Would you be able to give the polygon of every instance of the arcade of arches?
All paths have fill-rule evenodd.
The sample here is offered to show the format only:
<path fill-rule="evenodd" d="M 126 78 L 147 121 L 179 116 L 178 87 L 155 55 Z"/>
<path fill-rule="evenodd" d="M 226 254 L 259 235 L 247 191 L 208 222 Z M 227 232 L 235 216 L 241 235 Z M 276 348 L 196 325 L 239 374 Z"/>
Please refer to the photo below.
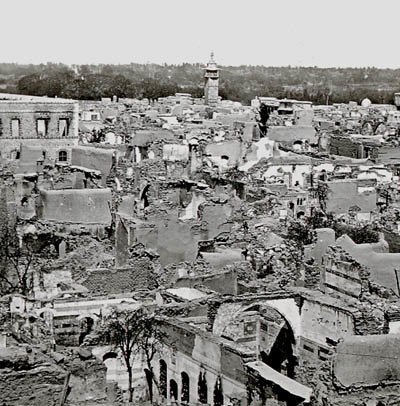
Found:
<path fill-rule="evenodd" d="M 206 370 L 200 370 L 197 381 L 197 398 L 193 399 L 190 388 L 191 384 L 189 374 L 185 371 L 181 371 L 179 385 L 176 380 L 172 378 L 168 380 L 168 369 L 167 364 L 162 358 L 159 362 L 159 385 L 160 395 L 164 398 L 174 401 L 179 401 L 183 403 L 196 402 L 203 404 L 210 404 L 208 389 L 209 384 Z M 213 395 L 212 404 L 215 406 L 221 406 L 224 404 L 224 400 L 221 376 L 217 376 L 213 388 Z"/>

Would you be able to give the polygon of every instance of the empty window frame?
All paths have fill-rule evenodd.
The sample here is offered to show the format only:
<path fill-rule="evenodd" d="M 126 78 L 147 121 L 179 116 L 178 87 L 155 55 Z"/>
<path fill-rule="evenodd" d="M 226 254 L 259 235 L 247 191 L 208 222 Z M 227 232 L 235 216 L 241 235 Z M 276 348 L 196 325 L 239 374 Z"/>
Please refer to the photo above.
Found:
<path fill-rule="evenodd" d="M 59 150 L 58 157 L 58 161 L 61 162 L 66 162 L 68 157 L 67 152 L 65 150 L 61 150 L 60 152 Z"/>
<path fill-rule="evenodd" d="M 69 128 L 69 120 L 67 119 L 59 119 L 59 137 L 66 137 L 68 136 Z"/>
<path fill-rule="evenodd" d="M 312 347 L 305 344 L 304 343 L 303 347 L 305 350 L 310 352 L 314 353 L 314 348 L 312 348 Z"/>
<path fill-rule="evenodd" d="M 20 120 L 16 118 L 11 120 L 11 134 L 12 138 L 18 138 L 20 135 Z"/>
<path fill-rule="evenodd" d="M 16 160 L 20 159 L 20 151 L 18 150 L 14 150 L 10 152 L 10 158 L 14 160 Z"/>
<path fill-rule="evenodd" d="M 48 119 L 42 118 L 40 118 L 36 120 L 36 124 L 37 136 L 40 138 L 46 137 L 48 133 Z"/>

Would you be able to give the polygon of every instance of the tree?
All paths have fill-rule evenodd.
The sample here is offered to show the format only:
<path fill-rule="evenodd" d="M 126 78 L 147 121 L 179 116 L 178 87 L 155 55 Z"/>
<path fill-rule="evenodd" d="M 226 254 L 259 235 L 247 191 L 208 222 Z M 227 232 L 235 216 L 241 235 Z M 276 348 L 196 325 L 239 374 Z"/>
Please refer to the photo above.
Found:
<path fill-rule="evenodd" d="M 314 236 L 313 232 L 308 223 L 307 219 L 299 220 L 301 219 L 292 219 L 288 225 L 287 234 L 287 238 L 293 242 L 300 247 L 313 243 Z"/>
<path fill-rule="evenodd" d="M 33 289 L 33 274 L 31 267 L 34 257 L 34 253 L 29 240 L 24 240 L 18 237 L 15 225 L 11 224 L 7 208 L 6 192 L 5 187 L 0 189 L 0 289 L 2 293 L 17 292 L 27 296 Z"/>
<path fill-rule="evenodd" d="M 335 230 L 336 238 L 340 237 L 342 235 L 346 234 L 357 244 L 371 243 L 375 243 L 379 241 L 379 232 L 375 225 L 370 224 L 362 225 L 351 225 L 343 224 L 342 222 L 336 221 L 333 225 L 333 229 Z"/>
<path fill-rule="evenodd" d="M 56 236 L 53 230 L 46 230 L 45 232 L 25 233 L 21 233 L 17 228 L 17 223 L 11 220 L 7 207 L 6 188 L 0 186 L 0 294 L 19 293 L 26 296 L 33 292 L 35 274 L 37 275 L 49 261 L 50 257 L 56 255 L 55 248 L 62 241 L 62 237 Z"/>
<path fill-rule="evenodd" d="M 267 123 L 271 114 L 273 110 L 272 107 L 268 106 L 263 103 L 261 103 L 258 113 L 259 113 L 259 117 L 258 121 L 260 130 L 263 135 L 266 135 L 267 129 L 268 128 Z"/>
<path fill-rule="evenodd" d="M 148 313 L 141 318 L 142 330 L 137 343 L 138 349 L 144 354 L 147 366 L 146 373 L 146 378 L 149 390 L 150 402 L 153 403 L 153 382 L 159 391 L 159 384 L 154 373 L 152 362 L 155 356 L 161 349 L 161 347 L 166 335 L 162 330 L 161 325 L 161 318 L 154 313 Z"/>
<path fill-rule="evenodd" d="M 132 379 L 133 363 L 135 356 L 140 353 L 144 354 L 147 366 L 146 375 L 151 403 L 153 400 L 153 394 L 152 387 L 153 383 L 158 384 L 153 371 L 152 361 L 155 355 L 161 347 L 164 334 L 161 329 L 160 320 L 155 313 L 142 306 L 135 309 L 125 309 L 121 310 L 113 309 L 100 328 L 100 338 L 104 341 L 112 345 L 121 352 L 128 374 L 128 380 L 129 402 L 133 402 L 133 395 L 134 391 Z"/>

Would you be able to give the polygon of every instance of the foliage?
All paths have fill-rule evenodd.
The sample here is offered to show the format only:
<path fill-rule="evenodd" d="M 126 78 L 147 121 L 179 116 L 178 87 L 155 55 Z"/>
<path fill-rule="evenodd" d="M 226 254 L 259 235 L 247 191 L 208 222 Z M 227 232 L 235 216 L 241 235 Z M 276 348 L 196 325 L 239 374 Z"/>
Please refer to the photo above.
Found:
<path fill-rule="evenodd" d="M 326 211 L 326 203 L 328 191 L 328 186 L 325 182 L 319 181 L 318 182 L 316 190 L 317 197 L 320 205 L 321 210 L 324 212 Z"/>
<path fill-rule="evenodd" d="M 35 256 L 29 240 L 19 240 L 16 230 L 15 225 L 11 224 L 7 209 L 6 194 L 5 188 L 0 189 L 0 290 L 2 294 L 16 292 L 27 296 L 33 290 L 33 274 L 31 269 Z"/>
<path fill-rule="evenodd" d="M 267 123 L 271 114 L 273 110 L 272 107 L 268 106 L 263 103 L 261 103 L 259 110 L 259 117 L 258 122 L 261 133 L 265 135 L 267 131 Z"/>
<path fill-rule="evenodd" d="M 298 219 L 300 220 L 293 219 L 289 222 L 287 230 L 287 238 L 293 241 L 296 245 L 300 246 L 307 245 L 313 243 L 314 235 L 312 227 L 308 218 Z"/>
<path fill-rule="evenodd" d="M 161 326 L 160 319 L 155 312 L 141 306 L 135 309 L 113 310 L 101 326 L 99 331 L 99 335 L 102 341 L 112 345 L 121 352 L 124 361 L 127 369 L 128 377 L 129 402 L 132 402 L 134 389 L 132 379 L 132 365 L 134 358 L 137 354 L 143 354 L 145 358 L 147 366 L 146 377 L 152 402 L 153 396 L 152 386 L 154 382 L 158 386 L 157 380 L 153 371 L 152 360 L 161 347 L 164 336 Z"/>
<path fill-rule="evenodd" d="M 335 230 L 336 238 L 340 237 L 340 236 L 345 234 L 349 236 L 354 242 L 358 244 L 367 243 L 375 243 L 379 241 L 379 233 L 375 226 L 371 225 L 371 224 L 355 226 L 348 225 L 340 222 L 333 222 L 333 229 Z"/>
<path fill-rule="evenodd" d="M 96 99 L 115 95 L 121 97 L 143 97 L 154 98 L 168 95 L 179 91 L 191 93 L 196 97 L 203 97 L 203 72 L 201 64 L 161 65 L 156 64 L 94 65 L 78 65 L 71 68 L 62 64 L 19 65 L 2 63 L 0 67 L 0 77 L 9 92 L 19 92 L 25 94 L 70 97 L 77 99 Z M 243 66 L 224 66 L 221 74 L 220 87 L 220 95 L 225 99 L 235 100 L 247 104 L 256 96 L 274 96 L 278 98 L 294 98 L 300 100 L 309 100 L 317 104 L 348 102 L 352 100 L 359 102 L 367 96 L 373 103 L 393 103 L 393 93 L 399 91 L 398 77 L 400 76 L 400 69 L 353 68 L 281 67 Z"/>

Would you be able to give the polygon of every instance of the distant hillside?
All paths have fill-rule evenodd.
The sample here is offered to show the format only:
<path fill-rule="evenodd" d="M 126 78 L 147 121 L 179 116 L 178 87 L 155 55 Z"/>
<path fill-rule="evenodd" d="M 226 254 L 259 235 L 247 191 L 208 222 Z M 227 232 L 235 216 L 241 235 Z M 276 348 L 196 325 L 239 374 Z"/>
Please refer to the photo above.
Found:
<path fill-rule="evenodd" d="M 0 90 L 4 92 L 16 92 L 25 94 L 55 96 L 79 99 L 97 99 L 114 95 L 122 97 L 147 97 L 152 99 L 178 92 L 188 92 L 199 98 L 203 95 L 203 73 L 201 64 L 164 65 L 150 64 L 104 65 L 82 65 L 70 67 L 60 64 L 23 65 L 2 63 L 0 67 Z M 302 100 L 310 100 L 318 104 L 354 101 L 360 101 L 367 96 L 373 103 L 393 103 L 393 93 L 400 90 L 400 69 L 356 68 L 279 67 L 249 66 L 221 66 L 220 94 L 223 98 L 240 101 L 247 105 L 255 95 L 294 98 Z"/>

